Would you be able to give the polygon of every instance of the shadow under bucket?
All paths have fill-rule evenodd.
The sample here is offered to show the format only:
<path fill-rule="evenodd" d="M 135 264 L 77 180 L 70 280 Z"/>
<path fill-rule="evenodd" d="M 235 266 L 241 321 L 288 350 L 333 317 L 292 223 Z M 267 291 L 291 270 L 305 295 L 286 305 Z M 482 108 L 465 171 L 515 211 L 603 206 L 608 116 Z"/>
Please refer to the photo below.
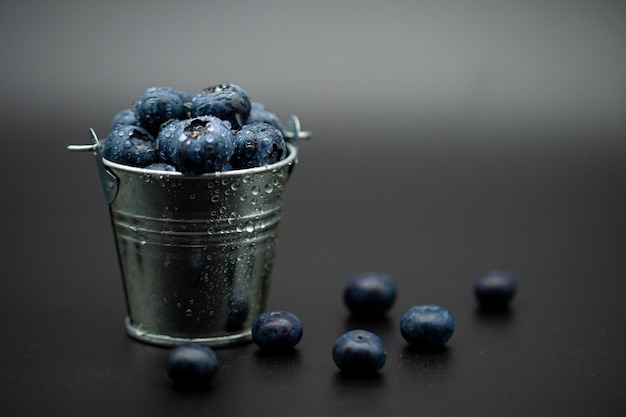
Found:
<path fill-rule="evenodd" d="M 186 176 L 178 172 L 157 171 L 117 164 L 102 158 L 97 139 L 92 131 L 94 147 L 105 195 L 108 202 L 122 276 L 127 309 L 126 331 L 133 338 L 156 345 L 169 346 L 185 343 L 203 343 L 214 347 L 225 346 L 251 340 L 251 326 L 254 319 L 265 309 L 275 255 L 279 225 L 282 213 L 285 186 L 297 161 L 297 139 L 302 135 L 296 129 L 292 135 L 296 144 L 287 142 L 288 153 L 286 158 L 274 164 L 261 167 L 192 176 Z"/>

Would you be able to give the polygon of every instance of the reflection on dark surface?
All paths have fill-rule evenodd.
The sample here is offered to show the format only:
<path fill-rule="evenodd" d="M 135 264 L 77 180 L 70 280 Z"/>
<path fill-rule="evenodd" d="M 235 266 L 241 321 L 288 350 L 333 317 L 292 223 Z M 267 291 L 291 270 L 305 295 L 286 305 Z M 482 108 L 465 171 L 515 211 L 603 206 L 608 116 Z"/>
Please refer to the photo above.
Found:
<path fill-rule="evenodd" d="M 384 386 L 385 382 L 384 373 L 379 371 L 372 374 L 358 374 L 354 375 L 338 370 L 333 381 L 335 386 L 339 387 L 371 389 L 375 389 Z"/>
<path fill-rule="evenodd" d="M 295 372 L 301 367 L 302 361 L 302 356 L 298 349 L 294 349 L 287 352 L 275 353 L 258 350 L 252 354 L 254 366 L 263 372 L 269 372 L 283 374 Z"/>
<path fill-rule="evenodd" d="M 402 350 L 402 367 L 403 367 L 412 371 L 423 371 L 440 372 L 449 369 L 453 361 L 452 350 L 447 346 L 432 348 L 419 348 L 407 346 Z"/>
<path fill-rule="evenodd" d="M 369 319 L 359 318 L 351 315 L 346 318 L 344 328 L 346 332 L 351 330 L 362 329 L 370 331 L 382 337 L 392 331 L 396 330 L 394 326 L 395 322 L 388 317 L 384 316 L 379 318 Z"/>
<path fill-rule="evenodd" d="M 475 315 L 477 319 L 481 322 L 492 324 L 509 324 L 513 322 L 515 317 L 515 313 L 513 309 L 509 306 L 501 308 L 485 308 L 480 306 L 476 308 Z"/>

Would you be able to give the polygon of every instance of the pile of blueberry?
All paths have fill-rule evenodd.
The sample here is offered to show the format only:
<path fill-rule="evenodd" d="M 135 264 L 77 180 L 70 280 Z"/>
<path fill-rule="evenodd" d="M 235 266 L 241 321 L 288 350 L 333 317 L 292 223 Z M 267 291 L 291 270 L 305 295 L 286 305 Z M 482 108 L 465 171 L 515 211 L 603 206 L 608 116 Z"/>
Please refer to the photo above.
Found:
<path fill-rule="evenodd" d="M 332 358 L 337 367 L 343 372 L 349 375 L 365 376 L 374 374 L 385 365 L 388 352 L 385 343 L 376 333 L 363 329 L 354 329 L 343 334 L 335 342 L 332 349 Z M 428 304 L 412 306 L 404 313 L 400 321 L 400 332 L 405 341 L 413 348 L 427 350 L 440 349 L 449 341 L 454 332 L 455 326 L 454 321 L 447 309 L 437 305 Z M 377 273 L 366 273 L 354 277 L 348 281 L 343 293 L 345 305 L 355 317 L 367 320 L 383 317 L 394 304 L 397 290 L 394 280 L 388 275 Z M 274 353 L 285 353 L 293 349 L 301 341 L 303 329 L 301 320 L 290 311 L 274 310 L 260 314 L 253 323 L 252 330 L 253 340 L 262 351 Z M 182 345 L 171 350 L 167 362 L 167 372 L 176 383 L 187 384 L 208 383 L 217 372 L 218 364 L 216 355 L 209 347 L 198 345 Z M 487 310 L 502 310 L 507 308 L 516 293 L 516 282 L 513 275 L 506 271 L 494 270 L 478 278 L 474 285 L 474 294 L 481 308 Z"/>
<path fill-rule="evenodd" d="M 287 153 L 283 126 L 278 117 L 259 102 L 252 102 L 245 90 L 234 84 L 225 83 L 206 87 L 192 94 L 167 87 L 150 87 L 141 94 L 131 107 L 120 111 L 113 117 L 110 132 L 102 146 L 103 157 L 113 162 L 142 168 L 181 172 L 186 175 L 197 175 L 214 172 L 256 167 L 275 163 L 285 158 Z"/>

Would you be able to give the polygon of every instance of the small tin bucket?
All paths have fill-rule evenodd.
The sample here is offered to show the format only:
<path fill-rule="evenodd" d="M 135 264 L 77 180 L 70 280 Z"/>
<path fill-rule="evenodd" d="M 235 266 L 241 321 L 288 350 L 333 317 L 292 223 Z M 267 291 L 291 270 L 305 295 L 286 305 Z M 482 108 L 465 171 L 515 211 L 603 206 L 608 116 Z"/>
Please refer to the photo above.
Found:
<path fill-rule="evenodd" d="M 91 129 L 93 145 L 72 145 L 70 150 L 94 150 L 103 188 L 109 207 L 122 277 L 127 309 L 126 332 L 133 338 L 156 345 L 169 346 L 185 343 L 202 343 L 217 347 L 250 341 L 252 321 L 265 309 L 270 283 L 283 205 L 285 186 L 297 161 L 298 139 L 307 136 L 306 132 L 300 132 L 298 119 L 293 115 L 289 125 L 294 129 L 287 134 L 288 157 L 276 163 L 262 167 L 192 176 L 186 176 L 178 172 L 150 170 L 117 164 L 102 158 L 97 137 Z"/>

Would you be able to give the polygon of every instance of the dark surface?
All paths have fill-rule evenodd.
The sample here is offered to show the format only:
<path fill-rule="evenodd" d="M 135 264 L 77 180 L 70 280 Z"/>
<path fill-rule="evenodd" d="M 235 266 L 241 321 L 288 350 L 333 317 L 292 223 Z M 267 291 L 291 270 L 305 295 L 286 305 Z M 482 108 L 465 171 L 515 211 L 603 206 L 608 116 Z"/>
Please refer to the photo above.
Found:
<path fill-rule="evenodd" d="M 67 143 L 89 143 L 88 130 L 79 123 L 47 121 L 51 139 L 32 152 L 26 142 L 8 143 L 9 156 L 2 165 L 4 262 L 3 287 L 0 300 L 0 405 L 12 415 L 295 415 L 541 415 L 616 415 L 626 410 L 626 359 L 623 354 L 626 307 L 624 300 L 626 209 L 626 141 L 616 133 L 528 132 L 513 138 L 495 130 L 486 135 L 451 130 L 441 126 L 418 130 L 398 125 L 394 131 L 352 131 L 360 137 L 387 135 L 389 146 L 381 147 L 366 139 L 360 146 L 341 127 L 330 124 L 306 124 L 306 115 L 300 115 L 305 128 L 315 131 L 314 141 L 302 143 L 299 163 L 290 180 L 268 308 L 291 310 L 302 319 L 305 334 L 294 353 L 283 356 L 265 356 L 252 344 L 217 351 L 221 367 L 209 390 L 197 392 L 175 390 L 164 371 L 168 350 L 139 343 L 125 336 L 123 295 L 108 215 L 91 154 L 66 151 Z M 371 270 L 386 272 L 398 281 L 398 299 L 386 319 L 373 322 L 353 321 L 342 303 L 342 289 L 349 276 Z M 341 376 L 330 355 L 337 336 L 356 327 L 375 331 L 388 343 L 388 362 L 375 378 L 352 379 Z M 412 304 L 437 303 L 449 309 L 457 326 L 446 350 L 426 353 L 410 350 L 399 334 L 399 318 Z M 520 287 L 509 311 L 499 314 L 480 313 L 471 290 L 475 277 L 494 267 L 514 271 Z M 36 170 L 22 168 L 25 157 Z"/>

